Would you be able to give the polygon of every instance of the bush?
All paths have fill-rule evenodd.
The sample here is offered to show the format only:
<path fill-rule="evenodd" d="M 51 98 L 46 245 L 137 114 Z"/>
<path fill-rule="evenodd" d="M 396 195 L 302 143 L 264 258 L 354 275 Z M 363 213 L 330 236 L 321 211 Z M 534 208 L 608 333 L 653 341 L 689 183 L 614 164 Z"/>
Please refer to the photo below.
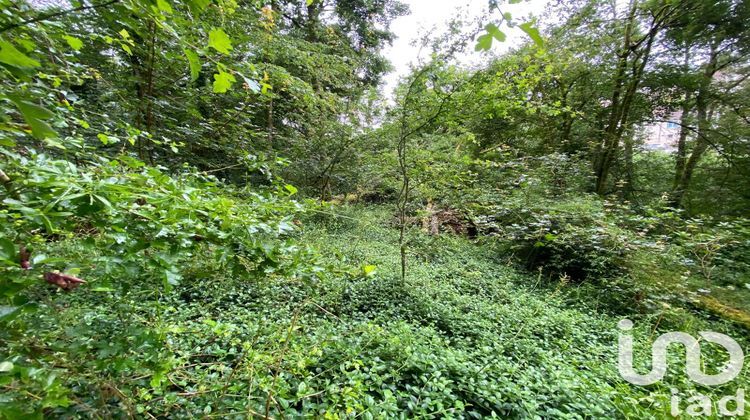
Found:
<path fill-rule="evenodd" d="M 482 230 L 498 238 L 513 255 L 527 268 L 533 270 L 541 268 L 552 277 L 567 277 L 576 282 L 591 280 L 596 282 L 623 275 L 623 261 L 635 244 L 631 233 L 618 227 L 609 215 L 602 202 L 595 197 L 584 197 L 554 202 L 540 199 L 531 207 L 522 202 L 507 201 L 504 205 L 493 208 L 490 215 L 476 220 Z"/>

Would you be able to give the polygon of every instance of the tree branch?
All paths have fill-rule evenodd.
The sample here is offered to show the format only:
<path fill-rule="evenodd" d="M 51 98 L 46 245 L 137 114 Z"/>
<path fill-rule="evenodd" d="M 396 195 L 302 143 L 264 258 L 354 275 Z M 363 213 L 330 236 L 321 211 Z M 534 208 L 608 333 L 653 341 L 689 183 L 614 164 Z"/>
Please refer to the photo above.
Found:
<path fill-rule="evenodd" d="M 702 133 L 696 128 L 686 124 L 669 120 L 653 119 L 649 122 L 655 122 L 672 123 L 684 128 L 692 132 L 697 135 L 702 139 L 723 158 L 731 165 L 734 165 L 734 162 L 730 156 L 724 151 L 714 142 L 709 139 L 708 136 Z M 709 129 L 710 131 L 723 137 L 729 140 L 733 140 L 725 134 L 713 129 Z"/>
<path fill-rule="evenodd" d="M 1 28 L 0 29 L 0 33 L 23 26 L 30 24 L 52 19 L 56 18 L 75 12 L 104 7 L 120 2 L 122 0 L 109 0 L 107 2 L 95 5 L 80 6 L 75 8 L 64 10 L 57 12 L 41 15 L 31 19 L 16 23 L 7 25 Z"/>

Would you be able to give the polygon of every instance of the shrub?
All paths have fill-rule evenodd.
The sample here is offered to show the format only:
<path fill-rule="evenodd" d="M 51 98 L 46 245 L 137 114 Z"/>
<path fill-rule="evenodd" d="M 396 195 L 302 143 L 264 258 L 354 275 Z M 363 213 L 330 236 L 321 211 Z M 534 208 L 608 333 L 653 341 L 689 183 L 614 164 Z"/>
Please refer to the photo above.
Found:
<path fill-rule="evenodd" d="M 568 277 L 575 281 L 593 280 L 597 281 L 622 275 L 623 260 L 635 245 L 632 236 L 629 232 L 618 227 L 608 214 L 603 202 L 591 196 L 554 202 L 547 200 L 540 200 L 530 207 L 521 202 L 508 200 L 501 206 L 493 207 L 490 215 L 478 219 L 477 223 L 483 231 L 490 233 L 504 243 L 506 248 L 528 269 L 535 270 L 541 268 L 553 277 Z"/>

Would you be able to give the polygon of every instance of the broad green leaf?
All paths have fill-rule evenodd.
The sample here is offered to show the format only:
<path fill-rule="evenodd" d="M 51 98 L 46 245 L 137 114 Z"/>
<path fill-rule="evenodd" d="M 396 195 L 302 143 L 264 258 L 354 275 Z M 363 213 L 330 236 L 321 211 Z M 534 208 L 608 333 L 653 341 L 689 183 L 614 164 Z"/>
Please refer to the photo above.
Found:
<path fill-rule="evenodd" d="M 103 204 L 108 208 L 112 208 L 113 207 L 109 200 L 108 200 L 104 197 L 100 195 L 94 194 L 93 197 Z"/>
<path fill-rule="evenodd" d="M 42 254 L 38 254 L 33 257 L 31 261 L 32 263 L 32 265 L 41 264 L 42 264 L 48 260 L 48 258 L 46 255 Z"/>
<path fill-rule="evenodd" d="M 214 74 L 213 91 L 215 93 L 224 93 L 228 91 L 236 81 L 235 77 L 231 74 L 227 72 L 220 71 L 218 74 Z"/>
<path fill-rule="evenodd" d="M 486 51 L 490 49 L 492 45 L 492 41 L 493 39 L 492 35 L 488 33 L 489 34 L 485 34 L 478 37 L 476 47 L 475 45 L 475 50 L 478 51 Z"/>
<path fill-rule="evenodd" d="M 9 147 L 14 147 L 16 146 L 16 142 L 9 138 L 4 138 L 0 137 L 0 146 Z"/>
<path fill-rule="evenodd" d="M 363 267 L 363 271 L 366 277 L 367 276 L 373 276 L 376 272 L 377 267 L 374 265 L 366 265 L 364 266 Z"/>
<path fill-rule="evenodd" d="M 312 6 L 310 5 L 314 4 L 315 0 L 306 0 L 306 5 L 308 6 Z"/>
<path fill-rule="evenodd" d="M 195 52 L 186 49 L 184 52 L 188 60 L 189 64 L 190 71 L 191 77 L 191 81 L 195 81 L 199 77 L 201 66 L 200 60 L 198 56 Z"/>
<path fill-rule="evenodd" d="M 296 194 L 298 192 L 297 188 L 291 185 L 288 184 L 283 187 L 292 195 Z"/>
<path fill-rule="evenodd" d="M 12 371 L 14 367 L 14 365 L 12 362 L 8 361 L 2 361 L 4 362 L 0 362 L 0 372 L 2 372 L 3 373 Z"/>
<path fill-rule="evenodd" d="M 544 47 L 544 42 L 537 28 L 533 27 L 532 22 L 527 22 L 520 25 L 519 24 L 519 28 L 525 32 L 535 43 L 538 47 Z"/>
<path fill-rule="evenodd" d="M 0 321 L 4 322 L 8 322 L 25 312 L 31 312 L 37 309 L 38 305 L 31 303 L 27 303 L 20 306 L 12 306 L 0 305 Z"/>
<path fill-rule="evenodd" d="M 171 5 L 165 0 L 157 0 L 157 6 L 160 11 L 170 14 L 173 12 Z"/>
<path fill-rule="evenodd" d="M 39 214 L 39 218 L 41 219 L 42 223 L 45 226 L 45 230 L 49 233 L 54 233 L 55 231 L 54 227 L 51 221 L 47 216 L 43 214 Z"/>
<path fill-rule="evenodd" d="M 14 101 L 19 109 L 24 115 L 26 117 L 41 119 L 51 119 L 55 114 L 45 108 L 28 101 L 20 100 Z"/>
<path fill-rule="evenodd" d="M 109 143 L 109 138 L 106 134 L 102 133 L 98 133 L 100 134 L 97 134 L 97 138 L 105 145 L 108 145 Z"/>
<path fill-rule="evenodd" d="M 18 68 L 31 68 L 40 66 L 39 62 L 26 56 L 17 49 L 10 43 L 1 39 L 0 40 L 0 62 Z"/>
<path fill-rule="evenodd" d="M 32 52 L 32 51 L 36 50 L 36 44 L 30 40 L 26 39 L 19 39 L 17 38 L 13 41 L 24 50 L 27 52 Z"/>
<path fill-rule="evenodd" d="M 15 246 L 11 241 L 6 238 L 0 238 L 0 259 L 11 261 L 15 261 L 16 257 L 16 253 Z"/>
<path fill-rule="evenodd" d="M 489 34 L 496 39 L 501 42 L 505 42 L 506 36 L 495 24 L 489 23 L 485 28 L 488 33 Z"/>
<path fill-rule="evenodd" d="M 215 28 L 210 31 L 209 36 L 209 41 L 208 46 L 223 54 L 229 54 L 232 49 L 231 41 L 228 35 L 220 28 Z"/>
<path fill-rule="evenodd" d="M 182 277 L 179 273 L 176 272 L 169 269 L 168 269 L 164 271 L 164 281 L 166 287 L 169 288 L 169 286 L 174 286 L 178 285 Z"/>
<path fill-rule="evenodd" d="M 189 0 L 188 4 L 191 11 L 196 15 L 203 11 L 210 4 L 210 0 Z"/>
<path fill-rule="evenodd" d="M 67 149 L 64 144 L 58 141 L 54 140 L 50 138 L 45 138 L 44 141 L 45 145 L 49 147 L 56 148 L 63 150 L 67 150 Z"/>
<path fill-rule="evenodd" d="M 57 133 L 44 121 L 53 117 L 53 113 L 45 108 L 17 97 L 8 96 L 16 106 L 24 118 L 24 119 L 31 128 L 34 136 L 40 139 L 51 137 L 56 137 Z"/>
<path fill-rule="evenodd" d="M 16 306 L 10 306 L 0 305 L 0 320 L 10 320 L 19 314 L 22 307 Z"/>
<path fill-rule="evenodd" d="M 70 47 L 77 51 L 81 49 L 83 45 L 83 41 L 75 37 L 66 35 L 65 34 L 64 38 Z"/>

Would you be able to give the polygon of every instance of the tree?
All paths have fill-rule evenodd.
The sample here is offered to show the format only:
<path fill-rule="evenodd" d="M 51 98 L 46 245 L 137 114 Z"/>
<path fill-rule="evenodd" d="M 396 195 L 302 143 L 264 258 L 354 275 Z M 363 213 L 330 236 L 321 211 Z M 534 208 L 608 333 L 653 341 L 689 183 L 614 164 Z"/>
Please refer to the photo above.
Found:
<path fill-rule="evenodd" d="M 747 74 L 742 67 L 747 64 L 750 52 L 747 32 L 742 24 L 750 17 L 750 8 L 740 3 L 726 1 L 718 3 L 699 2 L 687 14 L 683 14 L 681 24 L 669 34 L 673 42 L 684 45 L 685 61 L 691 63 L 690 69 L 694 82 L 685 88 L 685 101 L 682 109 L 684 130 L 680 137 L 675 169 L 675 184 L 671 196 L 673 206 L 682 206 L 685 194 L 689 189 L 697 166 L 707 151 L 712 147 L 722 152 L 716 145 L 718 135 L 712 124 L 723 111 L 727 97 L 726 93 L 731 93 L 745 81 Z M 687 139 L 690 130 L 696 136 L 691 151 L 687 153 Z M 688 116 L 694 113 L 696 127 L 688 127 Z"/>

